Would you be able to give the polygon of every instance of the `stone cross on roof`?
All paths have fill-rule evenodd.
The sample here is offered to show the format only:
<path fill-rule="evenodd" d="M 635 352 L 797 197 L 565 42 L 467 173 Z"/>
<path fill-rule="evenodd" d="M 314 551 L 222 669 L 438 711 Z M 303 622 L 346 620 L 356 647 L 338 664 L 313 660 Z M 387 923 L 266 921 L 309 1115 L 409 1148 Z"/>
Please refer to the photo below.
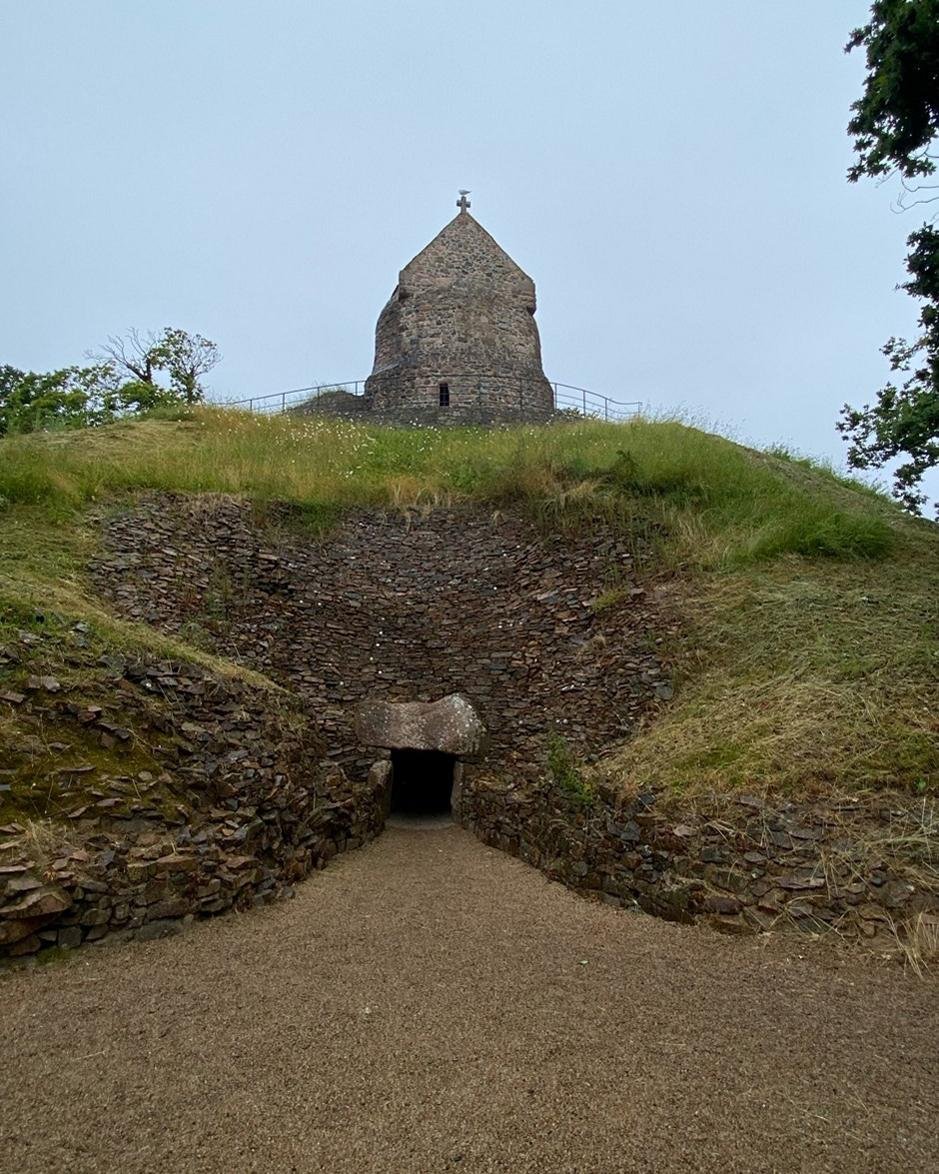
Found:
<path fill-rule="evenodd" d="M 457 207 L 463 212 L 467 211 L 471 206 L 471 202 L 466 197 L 470 194 L 470 190 L 459 189 L 460 198 L 457 202 Z"/>

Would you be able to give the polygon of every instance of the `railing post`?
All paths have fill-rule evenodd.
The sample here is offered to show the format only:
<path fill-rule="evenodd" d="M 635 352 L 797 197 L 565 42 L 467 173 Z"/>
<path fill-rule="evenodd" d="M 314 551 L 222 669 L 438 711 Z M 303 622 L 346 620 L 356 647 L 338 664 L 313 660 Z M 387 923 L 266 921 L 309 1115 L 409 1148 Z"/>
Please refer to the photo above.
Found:
<path fill-rule="evenodd" d="M 605 412 L 605 420 L 609 422 L 609 398 L 604 396 Z"/>
<path fill-rule="evenodd" d="M 282 395 L 282 414 L 286 413 L 286 391 Z"/>
<path fill-rule="evenodd" d="M 585 389 L 583 391 L 583 413 L 586 417 L 587 411 L 587 393 Z"/>

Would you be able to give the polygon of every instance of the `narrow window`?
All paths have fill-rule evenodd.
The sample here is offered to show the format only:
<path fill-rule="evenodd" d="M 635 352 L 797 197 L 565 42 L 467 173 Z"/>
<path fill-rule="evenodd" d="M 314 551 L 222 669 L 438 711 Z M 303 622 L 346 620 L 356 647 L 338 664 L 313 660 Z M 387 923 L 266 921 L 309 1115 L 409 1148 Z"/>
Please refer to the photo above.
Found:
<path fill-rule="evenodd" d="M 450 396 L 449 385 L 446 383 L 439 383 L 439 406 L 444 407 L 449 407 L 450 403 Z"/>

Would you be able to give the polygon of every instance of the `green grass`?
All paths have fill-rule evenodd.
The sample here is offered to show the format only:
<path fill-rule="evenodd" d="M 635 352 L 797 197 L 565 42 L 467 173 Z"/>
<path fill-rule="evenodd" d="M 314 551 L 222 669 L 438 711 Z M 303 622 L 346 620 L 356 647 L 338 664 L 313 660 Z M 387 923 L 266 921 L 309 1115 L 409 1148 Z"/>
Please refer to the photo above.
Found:
<path fill-rule="evenodd" d="M 830 470 L 799 467 L 780 457 L 759 457 L 732 442 L 674 421 L 641 421 L 619 425 L 585 423 L 488 431 L 476 429 L 396 430 L 318 418 L 263 417 L 203 408 L 182 422 L 128 422 L 97 430 L 13 437 L 0 442 L 0 497 L 8 503 L 42 505 L 53 517 L 115 493 L 144 489 L 241 494 L 300 503 L 318 525 L 329 525 L 345 509 L 383 504 L 414 506 L 456 496 L 494 504 L 519 503 L 535 515 L 557 524 L 578 524 L 586 517 L 603 517 L 616 524 L 665 537 L 663 556 L 701 566 L 736 565 L 769 559 L 788 552 L 844 558 L 880 558 L 891 549 L 897 512 L 887 500 L 847 488 Z"/>
<path fill-rule="evenodd" d="M 81 573 L 96 543 L 88 507 L 107 508 L 141 490 L 242 494 L 258 502 L 293 502 L 301 525 L 326 532 L 348 509 L 382 507 L 411 511 L 453 500 L 473 501 L 492 511 L 522 509 L 544 526 L 577 529 L 596 521 L 634 538 L 641 574 L 655 587 L 676 632 L 665 650 L 677 667 L 675 699 L 605 768 L 624 786 L 661 785 L 682 796 L 709 788 L 764 788 L 794 792 L 833 787 L 932 790 L 939 778 L 935 707 L 939 662 L 935 617 L 939 590 L 939 529 L 908 518 L 884 495 L 786 451 L 759 453 L 674 420 L 642 421 L 619 425 L 588 422 L 505 429 L 394 430 L 314 417 L 268 418 L 202 408 L 181 419 L 126 422 L 95 430 L 30 435 L 0 440 L 0 618 L 43 612 L 87 620 L 103 640 L 209 662 L 225 673 L 243 671 L 147 628 L 118 621 L 89 591 Z M 600 610 L 621 606 L 625 585 L 613 581 L 594 604 Z"/>
<path fill-rule="evenodd" d="M 567 741 L 560 735 L 556 733 L 549 738 L 547 750 L 547 764 L 548 776 L 554 785 L 567 800 L 578 807 L 588 806 L 593 802 L 594 794 L 592 787 L 579 768 L 574 755 Z"/>
<path fill-rule="evenodd" d="M 860 564 L 786 557 L 773 563 L 727 573 L 703 574 L 670 585 L 673 607 L 681 619 L 680 635 L 669 650 L 677 667 L 676 699 L 660 716 L 607 763 L 607 770 L 623 785 L 659 786 L 685 797 L 710 791 L 734 789 L 826 794 L 839 790 L 863 791 L 894 787 L 918 794 L 939 792 L 939 542 L 924 534 L 922 542 L 899 543 L 892 559 Z"/>

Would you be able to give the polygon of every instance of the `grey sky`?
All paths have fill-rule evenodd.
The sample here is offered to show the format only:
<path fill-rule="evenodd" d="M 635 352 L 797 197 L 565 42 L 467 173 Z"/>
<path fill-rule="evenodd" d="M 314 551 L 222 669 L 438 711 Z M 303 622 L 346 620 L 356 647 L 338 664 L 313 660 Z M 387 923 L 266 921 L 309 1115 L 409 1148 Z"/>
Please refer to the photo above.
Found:
<path fill-rule="evenodd" d="M 178 325 L 215 338 L 226 357 L 211 379 L 214 395 L 230 398 L 309 383 L 365 377 L 371 366 L 374 322 L 403 265 L 454 215 L 457 187 L 472 188 L 473 214 L 536 280 L 545 366 L 549 377 L 665 409 L 680 407 L 760 443 L 782 441 L 842 460 L 834 422 L 841 402 L 868 400 L 887 375 L 879 347 L 890 334 L 913 331 L 915 305 L 899 291 L 906 238 L 920 218 L 891 214 L 892 186 L 846 184 L 848 106 L 860 92 L 864 60 L 841 52 L 851 28 L 865 19 L 865 0 L 719 0 L 530 2 L 168 0 L 4 0 L 0 7 L 2 142 L 0 360 L 38 369 L 70 364 L 112 331 Z"/>

